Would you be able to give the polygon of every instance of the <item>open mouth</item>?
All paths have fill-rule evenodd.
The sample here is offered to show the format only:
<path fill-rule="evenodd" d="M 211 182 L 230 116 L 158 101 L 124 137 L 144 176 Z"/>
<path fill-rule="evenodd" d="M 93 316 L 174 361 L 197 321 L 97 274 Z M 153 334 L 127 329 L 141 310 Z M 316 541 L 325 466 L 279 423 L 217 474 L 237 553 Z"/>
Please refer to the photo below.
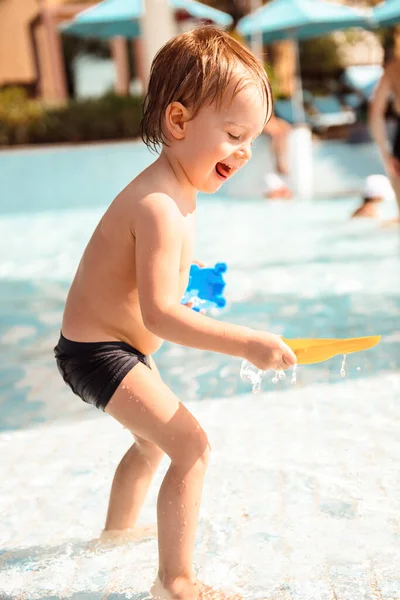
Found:
<path fill-rule="evenodd" d="M 215 169 L 218 175 L 224 179 L 226 179 L 230 175 L 232 171 L 232 167 L 224 163 L 220 162 L 219 161 L 216 165 Z"/>

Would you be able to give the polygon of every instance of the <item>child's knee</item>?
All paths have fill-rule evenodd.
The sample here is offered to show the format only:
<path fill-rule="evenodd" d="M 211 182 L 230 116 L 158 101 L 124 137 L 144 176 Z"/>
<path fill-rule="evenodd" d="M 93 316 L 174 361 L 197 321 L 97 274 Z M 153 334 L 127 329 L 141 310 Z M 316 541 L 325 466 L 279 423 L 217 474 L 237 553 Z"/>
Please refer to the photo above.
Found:
<path fill-rule="evenodd" d="M 194 468 L 202 470 L 206 470 L 208 463 L 211 449 L 209 443 L 206 433 L 199 426 L 191 431 L 186 432 L 178 439 L 171 457 L 172 463 L 183 467 Z"/>
<path fill-rule="evenodd" d="M 144 457 L 149 461 L 158 464 L 161 460 L 164 454 L 163 450 L 153 443 L 137 436 L 135 436 L 135 446 Z"/>

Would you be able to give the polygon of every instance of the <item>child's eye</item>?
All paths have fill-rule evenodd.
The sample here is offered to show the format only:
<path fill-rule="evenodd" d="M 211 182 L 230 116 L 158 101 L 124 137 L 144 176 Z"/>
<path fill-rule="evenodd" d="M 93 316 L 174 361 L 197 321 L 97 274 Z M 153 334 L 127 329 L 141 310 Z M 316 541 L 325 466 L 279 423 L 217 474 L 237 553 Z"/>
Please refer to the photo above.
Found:
<path fill-rule="evenodd" d="M 230 139 L 237 141 L 241 140 L 240 139 L 240 136 L 235 136 L 232 134 L 228 132 L 228 137 L 229 135 Z"/>

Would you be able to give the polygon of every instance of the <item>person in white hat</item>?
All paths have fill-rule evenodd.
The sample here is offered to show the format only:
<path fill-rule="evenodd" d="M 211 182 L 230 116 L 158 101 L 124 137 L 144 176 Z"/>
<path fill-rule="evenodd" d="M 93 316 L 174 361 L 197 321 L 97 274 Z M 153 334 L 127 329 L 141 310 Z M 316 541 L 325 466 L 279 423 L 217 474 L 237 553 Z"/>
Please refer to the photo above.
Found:
<path fill-rule="evenodd" d="M 376 174 L 368 176 L 365 180 L 361 194 L 363 199 L 363 204 L 353 213 L 352 218 L 359 217 L 376 218 L 380 217 L 378 205 L 385 200 L 393 199 L 395 194 L 389 179 L 383 175 Z"/>

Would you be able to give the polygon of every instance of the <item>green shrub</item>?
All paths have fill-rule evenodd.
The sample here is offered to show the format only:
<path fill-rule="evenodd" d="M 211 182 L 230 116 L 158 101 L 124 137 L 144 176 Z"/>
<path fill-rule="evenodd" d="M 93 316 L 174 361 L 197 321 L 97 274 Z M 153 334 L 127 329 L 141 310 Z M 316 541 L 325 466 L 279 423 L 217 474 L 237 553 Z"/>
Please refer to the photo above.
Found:
<path fill-rule="evenodd" d="M 28 99 L 26 92 L 21 88 L 9 88 L 0 91 L 0 145 L 19 144 L 25 144 L 30 142 L 29 133 L 31 126 L 39 122 L 42 117 L 42 109 L 39 103 Z"/>
<path fill-rule="evenodd" d="M 73 101 L 64 106 L 45 108 L 37 102 L 28 99 L 23 90 L 16 88 L 0 91 L 0 146 L 22 144 L 41 144 L 70 142 L 75 143 L 93 141 L 124 139 L 137 137 L 140 132 L 141 108 L 141 99 L 137 97 L 122 97 L 109 93 L 98 99 Z"/>
<path fill-rule="evenodd" d="M 310 75 L 316 73 L 322 73 L 326 77 L 336 73 L 342 66 L 339 58 L 338 49 L 338 43 L 332 35 L 301 41 L 299 45 L 301 70 L 303 75 Z"/>
<path fill-rule="evenodd" d="M 273 68 L 270 64 L 264 63 L 264 67 L 267 73 L 270 82 L 274 100 L 280 99 L 282 96 L 280 89 L 280 85 L 279 78 L 277 77 Z"/>

